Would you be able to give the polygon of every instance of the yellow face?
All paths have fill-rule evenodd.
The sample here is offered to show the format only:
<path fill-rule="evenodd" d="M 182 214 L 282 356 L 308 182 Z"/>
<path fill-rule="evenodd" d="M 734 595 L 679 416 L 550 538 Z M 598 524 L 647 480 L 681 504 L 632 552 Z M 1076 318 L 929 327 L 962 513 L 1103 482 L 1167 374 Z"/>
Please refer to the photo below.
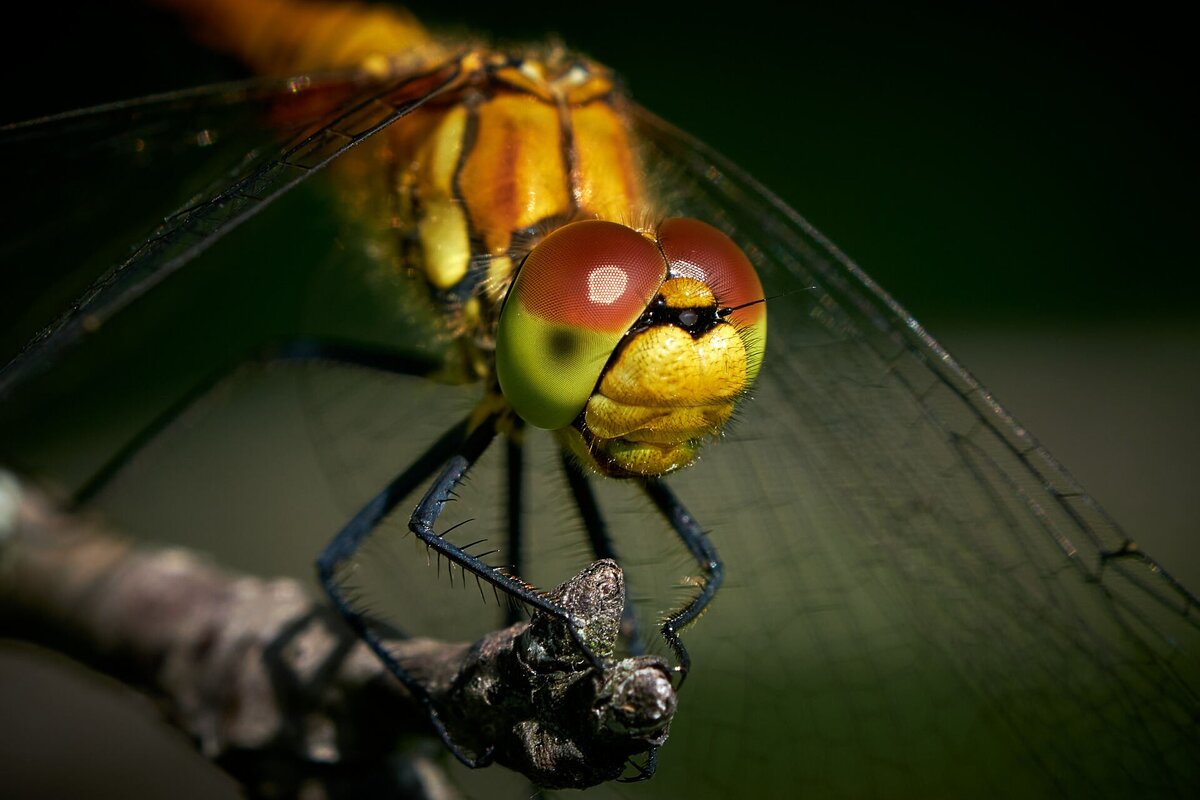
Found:
<path fill-rule="evenodd" d="M 714 228 L 692 219 L 669 219 L 660 226 L 653 240 L 616 223 L 590 221 L 572 224 L 553 232 L 530 253 L 509 292 L 497 333 L 497 373 L 502 391 L 516 412 L 532 425 L 557 430 L 565 445 L 587 465 L 611 476 L 658 476 L 692 463 L 703 442 L 719 433 L 757 375 L 765 346 L 766 317 L 761 284 L 747 258 L 735 244 Z"/>

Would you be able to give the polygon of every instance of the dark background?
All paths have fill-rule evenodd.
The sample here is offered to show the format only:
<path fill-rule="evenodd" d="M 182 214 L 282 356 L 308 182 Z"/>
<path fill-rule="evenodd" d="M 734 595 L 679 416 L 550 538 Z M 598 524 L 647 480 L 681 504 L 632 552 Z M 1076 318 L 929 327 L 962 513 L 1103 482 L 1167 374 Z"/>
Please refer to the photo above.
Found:
<path fill-rule="evenodd" d="M 713 11 L 682 3 L 582 4 L 525 3 L 413 6 L 421 18 L 519 41 L 552 33 L 621 72 L 638 101 L 723 151 L 799 210 L 903 303 L 1030 427 L 1132 535 L 1194 588 L 1200 584 L 1200 554 L 1196 535 L 1200 389 L 1197 257 L 1195 131 L 1184 110 L 1195 101 L 1184 20 L 1151 6 L 1110 10 L 1024 3 L 838 4 L 837 10 L 741 2 Z M 5 121 L 240 76 L 238 66 L 190 46 L 171 22 L 155 12 L 91 4 L 34 8 L 28 31 L 9 30 L 25 47 L 5 53 Z M 111 756 L 93 743 L 81 745 L 103 768 Z M 64 724 L 40 718 L 32 723 L 59 738 Z M 18 190 L 0 202 L 21 202 Z M 127 713 L 104 706 L 98 715 Z"/>
<path fill-rule="evenodd" d="M 771 3 L 743 2 L 715 11 L 681 3 L 574 5 L 536 1 L 519 4 L 432 4 L 413 7 L 432 28 L 491 33 L 501 43 L 557 34 L 564 42 L 616 68 L 643 105 L 709 141 L 785 197 L 925 319 L 975 319 L 969 304 L 986 294 L 989 313 L 1023 320 L 1141 318 L 1191 314 L 1197 278 L 1189 246 L 1194 240 L 1196 163 L 1190 150 L 1194 129 L 1185 112 L 1193 63 L 1185 47 L 1183 20 L 1151 7 L 1115 10 L 1015 3 L 838 4 L 838 9 L 799 7 L 785 13 Z M 174 21 L 157 11 L 100 4 L 58 5 L 35 10 L 29 39 L 7 53 L 5 121 L 241 76 L 240 66 L 187 45 Z"/>
<path fill-rule="evenodd" d="M 1018 321 L 1194 318 L 1196 182 L 1193 125 L 1186 117 L 1194 59 L 1187 52 L 1183 20 L 1153 6 L 1108 10 L 1030 3 L 849 3 L 830 8 L 800 6 L 785 12 L 773 4 L 746 1 L 714 10 L 677 2 L 588 5 L 536 1 L 514 4 L 415 4 L 414 11 L 434 29 L 492 34 L 499 43 L 552 35 L 616 69 L 642 104 L 711 143 L 768 184 L 862 264 L 923 320 L 976 320 L 981 296 L 990 315 Z M 160 12 L 120 4 L 69 4 L 31 9 L 34 20 L 6 54 L 6 101 L 0 117 L 4 122 L 244 75 L 237 64 L 189 46 L 174 21 Z"/>

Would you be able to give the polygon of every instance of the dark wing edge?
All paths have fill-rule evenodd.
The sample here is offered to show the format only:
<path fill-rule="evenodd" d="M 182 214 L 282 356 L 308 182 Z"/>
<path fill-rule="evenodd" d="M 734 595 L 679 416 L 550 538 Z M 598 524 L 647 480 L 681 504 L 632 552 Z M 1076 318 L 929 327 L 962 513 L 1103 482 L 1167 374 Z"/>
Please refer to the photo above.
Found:
<path fill-rule="evenodd" d="M 326 117 L 285 145 L 277 156 L 249 153 L 242 172 L 206 196 L 169 216 L 130 256 L 100 277 L 55 320 L 38 332 L 0 372 L 0 399 L 48 369 L 105 322 L 212 246 L 221 238 L 345 152 L 358 145 L 452 86 L 463 72 L 456 58 L 425 72 L 364 83 L 361 74 L 344 79 L 364 85 L 352 93 L 350 101 L 327 113 Z M 114 104 L 8 126 L 1 132 L 8 138 L 36 135 L 42 123 L 71 123 L 114 112 L 213 98 L 220 100 L 249 91 L 261 91 L 260 81 L 205 87 Z M 293 80 L 272 80 L 271 85 L 295 92 L 298 87 Z"/>
<path fill-rule="evenodd" d="M 776 195 L 712 148 L 638 106 L 629 106 L 635 132 L 657 161 L 681 163 L 695 189 L 715 200 L 710 207 L 716 223 L 736 231 L 740 223 L 750 219 L 763 236 L 756 244 L 803 282 L 815 277 L 844 309 L 826 309 L 838 326 L 875 328 L 862 338 L 922 404 L 933 423 L 957 446 L 972 469 L 991 468 L 1002 473 L 999 480 L 1010 493 L 1018 496 L 1085 580 L 1101 585 L 1120 615 L 1130 621 L 1137 618 L 1135 610 L 1147 599 L 1176 616 L 1190 636 L 1200 632 L 1200 600 L 1151 557 L 1146 555 L 1055 458 L 1001 405 L 999 401 L 895 300 L 846 255 Z M 989 430 L 1029 474 L 1015 476 L 976 453 L 965 453 L 970 444 L 940 421 L 948 413 L 961 415 L 964 411 L 974 417 L 971 424 Z M 1141 636 L 1159 640 L 1152 649 L 1170 659 L 1179 647 L 1172 634 L 1137 626 Z M 947 395 L 958 408 L 946 409 Z M 805 275 L 802 266 L 813 270 L 813 275 Z"/>
<path fill-rule="evenodd" d="M 26 137 L 36 137 L 74 123 L 87 125 L 93 120 L 113 114 L 149 110 L 156 111 L 181 107 L 192 108 L 198 105 L 224 105 L 249 97 L 273 94 L 281 90 L 298 91 L 311 84 L 319 84 L 347 79 L 344 74 L 331 73 L 287 78 L 255 78 L 210 84 L 100 104 L 8 123 L 0 124 L 0 137 L 9 140 L 19 140 Z"/>

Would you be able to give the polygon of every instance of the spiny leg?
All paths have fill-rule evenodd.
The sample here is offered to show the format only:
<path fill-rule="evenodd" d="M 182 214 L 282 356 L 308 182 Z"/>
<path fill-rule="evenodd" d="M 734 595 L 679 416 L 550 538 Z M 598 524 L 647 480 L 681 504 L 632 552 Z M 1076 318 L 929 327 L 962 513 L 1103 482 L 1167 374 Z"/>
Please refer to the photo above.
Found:
<path fill-rule="evenodd" d="M 355 609 L 337 581 L 337 569 L 351 559 L 388 513 L 462 447 L 468 427 L 468 420 L 464 420 L 449 430 L 371 500 L 335 535 L 318 556 L 317 567 L 320 583 L 337 612 L 404 686 L 423 704 L 434 728 L 449 750 L 468 767 L 480 767 L 490 763 L 492 754 L 489 750 L 474 758 L 470 757 L 451 739 L 434 706 L 427 690 L 400 663 L 387 648 L 383 640 L 364 615 Z"/>
<path fill-rule="evenodd" d="M 490 763 L 493 754 L 490 748 L 475 758 L 470 756 L 454 742 L 440 717 L 427 690 L 404 669 L 363 615 L 353 608 L 336 580 L 336 572 L 340 565 L 350 560 L 386 515 L 392 511 L 398 502 L 442 464 L 442 468 L 410 517 L 409 528 L 425 545 L 463 571 L 491 584 L 520 602 L 536 608 L 566 624 L 578 649 L 596 669 L 603 670 L 603 663 L 584 642 L 568 612 L 517 577 L 506 575 L 448 541 L 432 529 L 453 492 L 468 471 L 495 438 L 499 416 L 490 416 L 471 431 L 469 418 L 445 434 L 416 461 L 364 507 L 334 538 L 318 558 L 318 571 L 322 585 L 339 613 L 389 669 L 425 707 L 431 723 L 448 749 L 467 767 L 479 767 Z"/>
<path fill-rule="evenodd" d="M 679 660 L 680 686 L 690 670 L 690 657 L 678 634 L 679 630 L 695 619 L 711 601 L 723 580 L 723 567 L 715 547 L 693 517 L 665 484 L 657 479 L 649 479 L 643 482 L 643 489 L 662 515 L 666 518 L 687 549 L 693 556 L 703 572 L 703 584 L 699 593 L 685 606 L 669 615 L 663 623 L 661 630 L 664 638 L 671 647 Z"/>
<path fill-rule="evenodd" d="M 578 467 L 567 452 L 563 450 L 562 457 L 563 470 L 576 505 L 580 513 L 593 553 L 597 559 L 611 559 L 620 562 L 608 531 L 607 525 L 600 511 L 587 476 Z M 632 600 L 628 600 L 622 616 L 621 633 L 629 645 L 630 653 L 635 656 L 645 654 L 645 643 L 640 635 Z"/>
<path fill-rule="evenodd" d="M 604 664 L 584 642 L 568 613 L 559 605 L 547 599 L 544 594 L 516 576 L 507 575 L 448 541 L 433 530 L 433 526 L 453 492 L 467 472 L 496 436 L 500 415 L 494 415 L 487 418 L 469 434 L 460 450 L 449 459 L 410 517 L 409 529 L 424 543 L 440 556 L 444 556 L 453 564 L 500 589 L 518 601 L 540 610 L 566 624 L 577 646 L 594 668 L 604 670 Z"/>

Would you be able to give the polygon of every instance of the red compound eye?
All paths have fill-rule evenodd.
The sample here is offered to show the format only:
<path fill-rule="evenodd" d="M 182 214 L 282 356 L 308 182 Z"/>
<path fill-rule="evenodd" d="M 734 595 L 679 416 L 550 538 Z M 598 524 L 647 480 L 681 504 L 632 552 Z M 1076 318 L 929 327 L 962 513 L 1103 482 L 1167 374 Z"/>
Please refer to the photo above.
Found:
<path fill-rule="evenodd" d="M 554 231 L 534 248 L 521 268 L 513 294 L 528 312 L 550 323 L 577 326 L 594 331 L 606 331 L 623 335 L 645 310 L 666 277 L 666 265 L 661 254 L 653 243 L 632 229 L 616 223 L 593 220 L 574 223 Z"/>
<path fill-rule="evenodd" d="M 717 229 L 697 220 L 685 218 L 672 218 L 663 222 L 659 228 L 658 241 L 669 262 L 669 272 L 672 277 L 690 277 L 708 284 L 721 307 L 735 307 L 764 299 L 764 294 L 761 282 L 753 266 L 738 245 Z M 762 302 L 732 312 L 731 319 L 740 329 L 747 329 L 759 324 L 765 325 L 766 307 Z"/>
<path fill-rule="evenodd" d="M 609 222 L 594 220 L 573 223 L 553 232 L 533 248 L 521 268 L 505 302 L 497 332 L 497 377 L 507 400 L 523 419 L 538 427 L 555 429 L 567 426 L 584 407 L 604 367 L 623 336 L 649 306 L 667 275 L 667 264 L 656 245 L 631 228 Z"/>

